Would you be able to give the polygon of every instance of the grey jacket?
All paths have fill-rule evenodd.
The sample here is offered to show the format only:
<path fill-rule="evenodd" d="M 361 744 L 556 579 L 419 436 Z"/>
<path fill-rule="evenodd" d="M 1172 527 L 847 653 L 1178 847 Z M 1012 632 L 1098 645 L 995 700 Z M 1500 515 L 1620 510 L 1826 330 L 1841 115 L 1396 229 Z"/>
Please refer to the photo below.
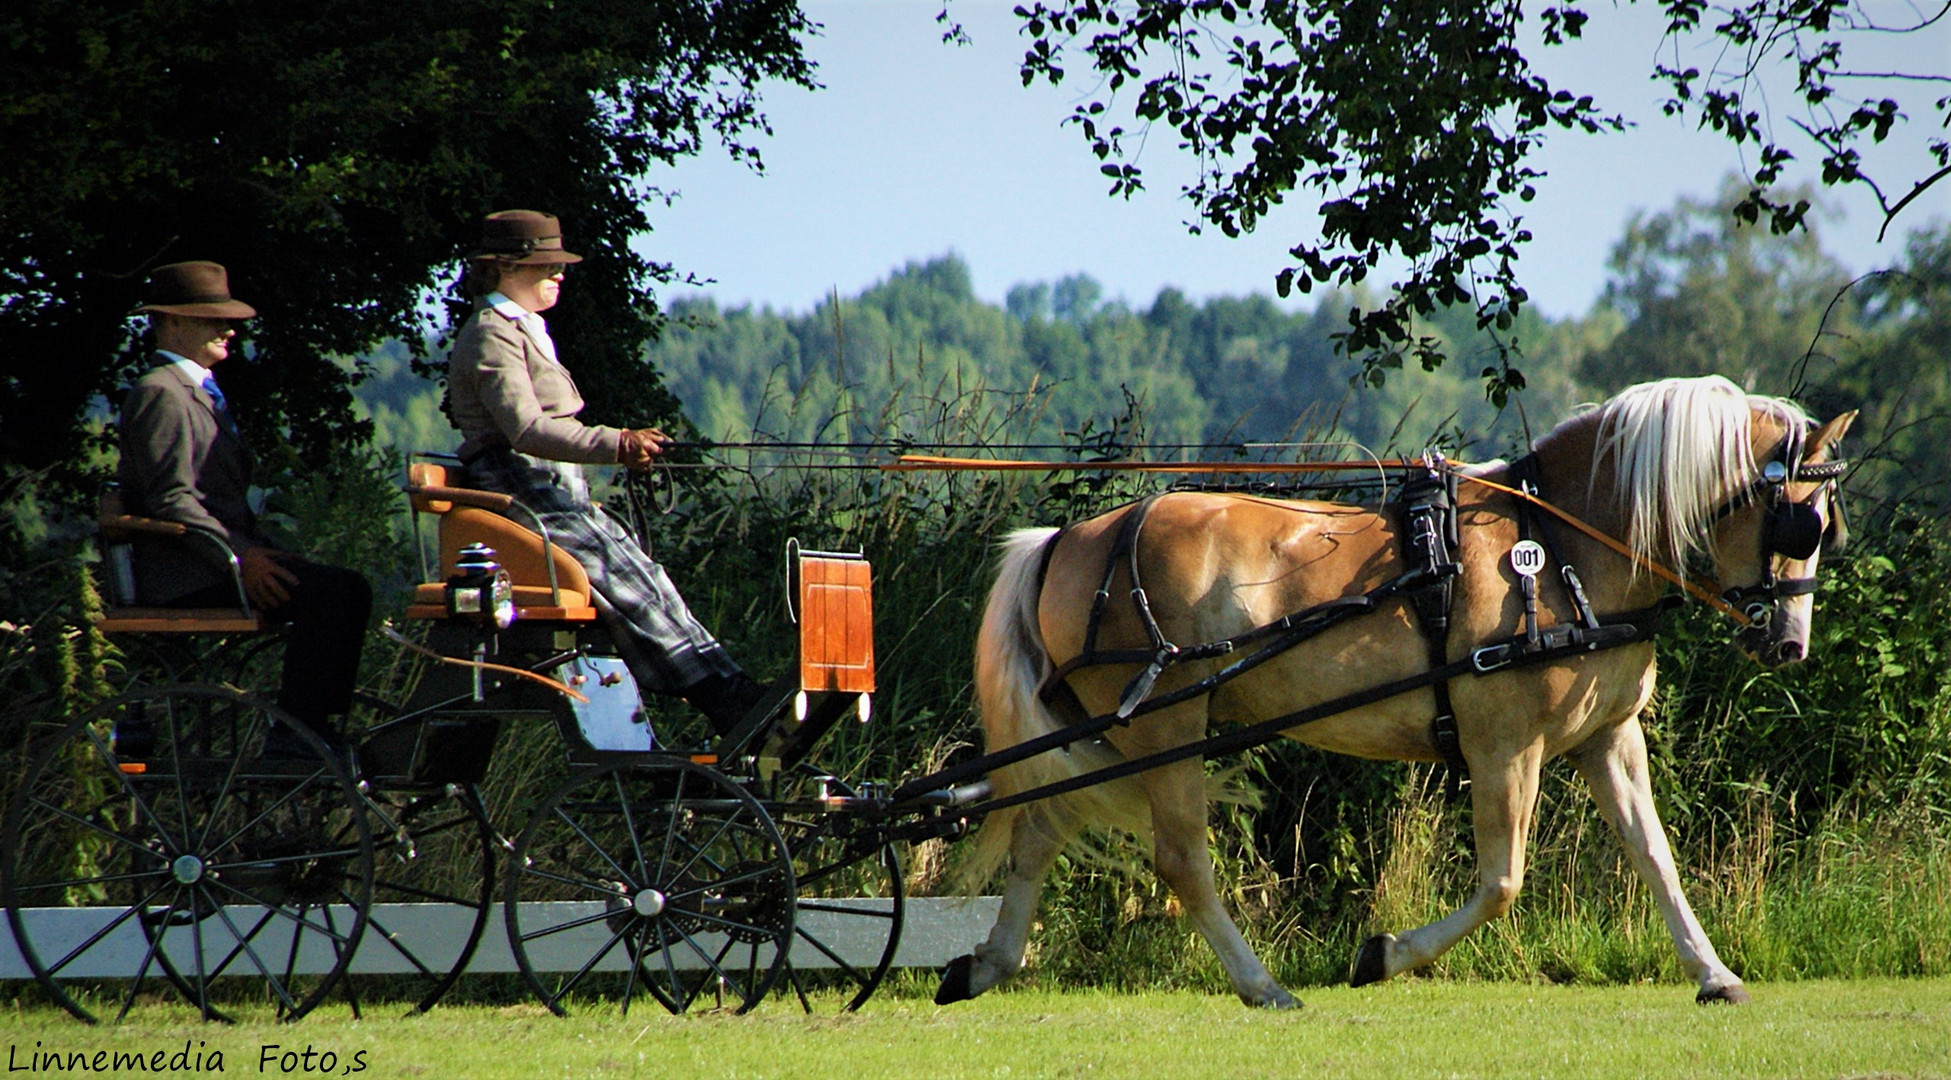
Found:
<path fill-rule="evenodd" d="M 548 354 L 520 323 L 485 305 L 478 307 L 460 331 L 449 359 L 449 404 L 451 420 L 465 437 L 459 452 L 465 461 L 488 449 L 505 446 L 535 457 L 574 463 L 614 463 L 617 459 L 621 429 L 583 424 L 575 418 L 585 404 L 569 372 Z"/>
<path fill-rule="evenodd" d="M 144 375 L 125 395 L 121 413 L 119 474 L 125 507 L 130 514 L 177 522 L 224 540 L 240 556 L 252 547 L 275 547 L 262 533 L 247 498 L 254 466 L 244 440 L 219 420 L 213 399 L 178 366 L 168 362 Z M 136 598 L 143 604 L 165 604 L 208 586 L 235 582 L 221 549 L 204 539 L 140 536 L 135 541 Z"/>

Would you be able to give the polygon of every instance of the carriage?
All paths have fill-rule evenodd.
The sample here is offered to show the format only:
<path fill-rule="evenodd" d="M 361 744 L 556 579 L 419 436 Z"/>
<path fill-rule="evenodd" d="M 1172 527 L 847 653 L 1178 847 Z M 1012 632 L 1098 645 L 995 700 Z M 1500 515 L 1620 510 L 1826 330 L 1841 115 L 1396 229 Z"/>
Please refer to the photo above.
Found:
<path fill-rule="evenodd" d="M 1840 538 L 1839 463 L 1828 460 L 1850 417 L 1824 425 L 1717 381 L 1614 399 L 1641 433 L 1613 438 L 1619 515 L 1596 528 L 1540 495 L 1600 472 L 1606 412 L 1569 422 L 1512 466 L 1470 469 L 1431 455 L 1393 463 L 1406 480 L 1394 505 L 1378 509 L 1205 495 L 1145 499 L 1069 529 L 1023 533 L 1009 540 L 976 652 L 988 752 L 894 786 L 831 776 L 816 765 L 820 740 L 846 717 L 868 720 L 875 683 L 870 567 L 859 555 L 787 548 L 785 578 L 799 661 L 744 723 L 715 739 L 677 737 L 648 723 L 628 669 L 607 640 L 583 568 L 550 543 L 544 523 L 505 495 L 454 487 L 441 464 L 415 463 L 407 486 L 416 516 L 437 520 L 440 571 L 416 589 L 406 618 L 423 622 L 433 664 L 406 703 L 365 702 L 345 732 L 317 734 L 225 682 L 273 639 L 262 619 L 244 610 L 109 609 L 97 627 L 138 641 L 165 677 L 42 734 L 16 775 L 0 838 L 0 897 L 23 960 L 54 999 L 79 1018 L 126 1014 L 146 985 L 168 984 L 210 1019 L 225 1016 L 226 985 L 261 982 L 282 1017 L 302 1017 L 358 971 L 392 973 L 419 1009 L 439 1001 L 500 921 L 513 966 L 552 1012 L 590 995 L 654 1002 L 677 1014 L 704 1002 L 745 1012 L 773 993 L 855 1009 L 882 984 L 899 946 L 906 912 L 900 846 L 959 835 L 986 821 L 977 849 L 1011 868 L 991 938 L 946 968 L 938 1003 L 979 995 L 1018 967 L 1043 872 L 1102 795 L 1148 801 L 1160 868 L 1250 1005 L 1291 1005 L 1218 907 L 1204 853 L 1203 758 L 1291 736 L 1359 754 L 1440 760 L 1472 775 L 1483 889 L 1451 919 L 1366 943 L 1352 968 L 1357 985 L 1424 963 L 1508 906 L 1522 872 L 1523 832 L 1541 755 L 1572 752 L 1654 892 L 1705 1001 L 1745 997 L 1688 910 L 1652 811 L 1636 717 L 1648 694 L 1661 574 L 1742 622 L 1745 646 L 1772 664 L 1800 658 L 1820 543 Z M 479 793 L 506 726 L 552 724 L 562 754 L 498 816 Z M 1653 558 L 1673 530 L 1707 531 L 1726 587 L 1709 588 Z M 1215 546 L 1240 533 L 1253 589 L 1214 586 Z M 103 507 L 110 571 L 129 532 L 176 530 Z M 1268 558 L 1327 565 L 1310 543 L 1360 569 L 1296 576 Z M 1529 696 L 1554 727 L 1535 732 L 1497 712 Z M 1652 502 L 1667 534 L 1638 525 L 1634 501 Z M 1637 456 L 1628 445 L 1647 431 L 1674 444 Z M 1199 597 L 1231 595 L 1228 608 L 1202 612 Z M 1172 538 L 1207 545 L 1181 560 Z M 1571 692 L 1579 679 L 1626 689 Z"/>
<path fill-rule="evenodd" d="M 855 1008 L 882 982 L 899 945 L 906 903 L 895 835 L 879 822 L 882 801 L 809 760 L 822 736 L 846 717 L 869 718 L 874 672 L 870 567 L 860 555 L 788 548 L 786 563 L 799 656 L 764 708 L 723 738 L 664 741 L 646 717 L 633 680 L 601 629 L 584 569 L 549 541 L 541 520 L 526 529 L 508 496 L 451 487 L 442 464 L 414 463 L 407 488 L 416 516 L 435 518 L 441 572 L 415 589 L 404 617 L 427 624 L 425 643 L 401 642 L 439 657 L 403 704 L 361 699 L 343 732 L 314 733 L 265 700 L 231 688 L 276 635 L 263 616 L 240 609 L 108 608 L 95 627 L 131 644 L 143 669 L 161 676 L 40 737 L 11 786 L 0 891 L 22 959 L 57 1002 L 82 1019 L 125 1012 L 147 986 L 171 985 L 208 1017 L 224 1016 L 220 979 L 260 981 L 282 1017 L 302 1017 L 354 971 L 391 974 L 390 993 L 430 1008 L 468 967 L 481 943 L 504 929 L 513 966 L 555 1012 L 574 994 L 604 991 L 683 1012 L 702 997 L 744 1011 L 776 989 Z M 492 822 L 479 789 L 506 726 L 548 724 L 560 735 L 559 783 L 525 801 L 522 821 Z M 131 532 L 182 533 L 173 523 L 131 518 L 106 499 L 101 517 L 111 588 Z M 931 812 L 905 821 L 902 839 L 961 831 L 963 822 Z M 106 978 L 128 983 L 99 1002 L 92 989 Z"/>

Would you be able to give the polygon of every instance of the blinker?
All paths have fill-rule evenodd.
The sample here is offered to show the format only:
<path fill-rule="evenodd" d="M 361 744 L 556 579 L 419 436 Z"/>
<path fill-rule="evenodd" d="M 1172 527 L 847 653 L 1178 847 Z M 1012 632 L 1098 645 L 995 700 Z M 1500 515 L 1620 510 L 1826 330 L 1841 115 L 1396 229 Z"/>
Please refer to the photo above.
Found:
<path fill-rule="evenodd" d="M 1767 543 L 1771 550 L 1790 559 L 1806 560 L 1820 548 L 1825 524 L 1814 507 L 1806 503 L 1785 502 L 1774 508 L 1769 517 Z"/>

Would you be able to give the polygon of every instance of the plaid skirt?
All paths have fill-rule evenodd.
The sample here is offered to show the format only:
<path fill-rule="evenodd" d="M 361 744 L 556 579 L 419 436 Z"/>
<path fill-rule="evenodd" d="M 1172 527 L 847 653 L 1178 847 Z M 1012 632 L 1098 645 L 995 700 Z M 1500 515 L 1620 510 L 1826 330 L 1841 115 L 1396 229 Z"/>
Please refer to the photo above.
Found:
<path fill-rule="evenodd" d="M 663 569 L 613 520 L 592 504 L 582 465 L 537 458 L 505 448 L 487 451 L 465 467 L 468 486 L 511 495 L 543 519 L 551 542 L 567 551 L 589 574 L 599 618 L 611 633 L 618 652 L 642 690 L 678 695 L 710 676 L 732 676 L 741 671 L 725 649 L 695 618 Z M 530 526 L 524 514 L 510 513 L 509 519 Z"/>

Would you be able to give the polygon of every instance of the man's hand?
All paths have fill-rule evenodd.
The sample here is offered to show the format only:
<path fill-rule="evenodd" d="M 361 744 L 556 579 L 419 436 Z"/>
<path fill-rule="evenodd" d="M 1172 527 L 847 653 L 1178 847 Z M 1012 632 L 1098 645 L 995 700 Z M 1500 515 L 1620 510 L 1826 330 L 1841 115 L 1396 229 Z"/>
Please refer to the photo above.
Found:
<path fill-rule="evenodd" d="M 246 550 L 240 558 L 240 570 L 246 595 L 253 605 L 265 609 L 275 609 L 290 600 L 290 587 L 297 585 L 297 576 L 279 561 L 278 554 L 269 548 L 255 547 Z"/>
<path fill-rule="evenodd" d="M 650 468 L 663 450 L 664 445 L 672 441 L 661 429 L 627 429 L 622 432 L 619 442 L 618 461 L 630 469 L 641 470 Z"/>

